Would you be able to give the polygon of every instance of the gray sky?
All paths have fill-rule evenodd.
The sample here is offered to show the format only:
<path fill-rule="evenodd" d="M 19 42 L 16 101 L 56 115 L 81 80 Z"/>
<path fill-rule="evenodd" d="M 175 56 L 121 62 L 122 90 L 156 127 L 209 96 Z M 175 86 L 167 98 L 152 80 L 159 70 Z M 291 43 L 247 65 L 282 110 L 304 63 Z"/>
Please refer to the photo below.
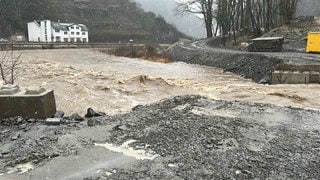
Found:
<path fill-rule="evenodd" d="M 203 21 L 193 15 L 177 16 L 175 10 L 176 4 L 175 0 L 133 0 L 140 4 L 142 8 L 146 11 L 150 11 L 165 18 L 167 22 L 174 25 L 180 31 L 190 36 L 198 38 L 204 38 L 206 35 L 206 31 L 204 26 Z"/>

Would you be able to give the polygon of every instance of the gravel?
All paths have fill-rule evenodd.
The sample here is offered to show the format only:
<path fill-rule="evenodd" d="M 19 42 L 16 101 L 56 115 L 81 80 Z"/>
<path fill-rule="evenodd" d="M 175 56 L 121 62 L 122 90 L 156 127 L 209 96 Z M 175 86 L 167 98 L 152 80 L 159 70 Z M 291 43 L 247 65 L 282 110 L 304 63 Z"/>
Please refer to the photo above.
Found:
<path fill-rule="evenodd" d="M 297 66 L 310 65 L 316 68 L 319 66 L 320 59 L 320 55 L 315 54 L 311 54 L 291 52 L 278 52 L 274 53 L 266 52 L 249 52 L 230 49 L 216 47 L 215 43 L 217 38 L 213 39 L 215 40 L 207 39 L 201 40 L 193 42 L 179 42 L 170 48 L 168 53 L 174 61 L 180 61 L 192 64 L 197 64 L 216 67 L 221 68 L 226 71 L 228 71 L 252 80 L 258 83 L 261 81 L 263 82 L 268 79 L 272 72 L 276 69 L 279 64 L 284 65 Z M 217 41 L 219 42 L 219 37 Z"/>
<path fill-rule="evenodd" d="M 220 49 L 222 50 L 211 51 L 203 47 L 203 49 L 195 48 L 189 45 L 183 45 L 177 44 L 171 48 L 171 56 L 174 61 L 181 61 L 192 64 L 197 64 L 216 67 L 221 68 L 225 70 L 239 75 L 252 80 L 258 82 L 266 76 L 270 75 L 271 72 L 275 69 L 277 65 L 281 63 L 281 59 L 273 57 L 269 57 L 262 54 L 250 53 L 245 53 L 240 51 L 226 50 Z"/>
<path fill-rule="evenodd" d="M 129 139 L 137 140 L 133 147 L 148 147 L 152 151 L 161 156 L 155 161 L 142 162 L 132 169 L 117 169 L 117 173 L 111 174 L 110 179 L 182 179 L 251 179 L 256 178 L 297 179 L 316 178 L 320 175 L 317 169 L 320 164 L 319 152 L 320 143 L 319 139 L 320 135 L 318 119 L 320 112 L 316 111 L 278 107 L 270 105 L 256 104 L 249 104 L 237 102 L 215 101 L 197 96 L 185 96 L 168 99 L 156 104 L 140 107 L 131 113 L 115 117 L 125 128 L 113 129 L 110 141 L 119 145 Z M 236 116 L 229 116 L 223 113 L 216 115 L 211 112 L 233 112 Z M 279 120 L 278 124 L 267 123 L 275 118 L 271 116 L 277 116 Z M 304 129 L 300 126 L 309 127 Z"/>
<path fill-rule="evenodd" d="M 135 149 L 154 153 L 158 156 L 153 160 L 141 160 L 129 167 L 124 168 L 102 169 L 98 172 L 92 172 L 92 177 L 82 177 L 88 179 L 253 179 L 258 178 L 264 179 L 268 178 L 275 179 L 310 179 L 319 177 L 320 157 L 320 124 L 319 120 L 320 111 L 300 109 L 288 107 L 279 107 L 274 105 L 210 100 L 200 96 L 177 96 L 153 104 L 136 106 L 130 113 L 111 116 L 104 115 L 95 117 L 85 118 L 83 122 L 73 121 L 64 117 L 61 125 L 53 126 L 46 126 L 44 120 L 30 120 L 21 118 L 1 119 L 0 124 L 0 174 L 6 172 L 8 168 L 13 167 L 18 164 L 32 161 L 37 166 L 41 166 L 57 156 L 74 156 L 78 154 L 80 148 L 89 148 L 95 146 L 91 138 L 77 138 L 70 144 L 60 140 L 63 136 L 91 126 L 106 127 L 94 130 L 96 134 L 108 134 L 105 141 L 119 146 L 129 140 L 136 140 L 130 146 Z M 108 129 L 107 132 L 99 132 L 99 129 Z"/>

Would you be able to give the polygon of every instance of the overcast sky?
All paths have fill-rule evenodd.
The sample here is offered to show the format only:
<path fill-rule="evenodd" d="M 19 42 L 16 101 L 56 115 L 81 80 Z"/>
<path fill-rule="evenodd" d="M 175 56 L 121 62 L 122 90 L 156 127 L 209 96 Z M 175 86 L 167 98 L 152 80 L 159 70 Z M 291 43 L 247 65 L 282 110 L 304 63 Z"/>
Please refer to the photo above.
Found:
<path fill-rule="evenodd" d="M 166 19 L 166 21 L 176 26 L 178 30 L 190 36 L 198 38 L 203 38 L 207 35 L 206 34 L 205 28 L 203 22 L 198 18 L 193 15 L 188 15 L 182 16 L 176 15 L 175 8 L 176 8 L 176 4 L 175 0 L 133 0 L 140 4 L 142 8 L 146 11 L 150 11 L 156 13 L 154 14 L 160 15 Z"/>

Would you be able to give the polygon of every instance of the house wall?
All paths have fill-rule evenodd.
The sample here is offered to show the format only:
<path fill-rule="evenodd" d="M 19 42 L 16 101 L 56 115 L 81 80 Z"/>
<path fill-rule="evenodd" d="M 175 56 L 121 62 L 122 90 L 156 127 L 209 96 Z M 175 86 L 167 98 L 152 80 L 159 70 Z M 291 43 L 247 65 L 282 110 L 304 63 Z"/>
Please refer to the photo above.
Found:
<path fill-rule="evenodd" d="M 31 23 L 27 23 L 28 29 L 28 38 L 29 42 L 39 42 L 40 40 L 40 26 L 35 22 L 29 22 Z"/>
<path fill-rule="evenodd" d="M 43 20 L 45 21 L 41 21 L 40 32 L 40 41 L 43 42 L 53 42 L 52 30 L 51 25 L 51 21 L 49 20 Z"/>
<path fill-rule="evenodd" d="M 64 39 L 64 31 L 61 30 L 57 31 L 52 28 L 51 32 L 52 31 L 53 42 L 65 42 L 63 41 Z"/>
<path fill-rule="evenodd" d="M 68 31 L 59 30 L 61 31 L 56 31 L 53 29 L 52 28 L 54 42 L 88 42 L 88 32 L 86 31 L 81 31 L 81 27 L 79 25 L 75 24 L 74 24 L 70 26 Z M 60 41 L 57 40 L 61 39 L 60 40 Z"/>
<path fill-rule="evenodd" d="M 50 20 L 40 21 L 40 27 L 36 22 L 32 22 L 28 23 L 28 30 L 29 42 L 89 42 L 88 33 L 88 31 L 82 31 L 81 26 L 77 24 L 64 23 L 60 23 L 66 26 L 68 26 L 68 30 L 56 30 L 51 26 L 51 22 Z"/>

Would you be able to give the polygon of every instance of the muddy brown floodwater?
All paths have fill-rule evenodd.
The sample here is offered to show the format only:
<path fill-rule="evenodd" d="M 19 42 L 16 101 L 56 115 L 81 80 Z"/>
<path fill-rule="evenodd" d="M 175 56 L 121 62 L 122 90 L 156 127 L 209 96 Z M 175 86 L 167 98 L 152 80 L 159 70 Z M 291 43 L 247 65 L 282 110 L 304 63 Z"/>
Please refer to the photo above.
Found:
<path fill-rule="evenodd" d="M 260 85 L 231 73 L 225 72 L 221 69 L 217 68 L 177 62 L 164 64 L 164 63 L 153 62 L 140 59 L 134 59 L 112 56 L 93 49 L 58 49 L 56 50 L 34 50 L 24 51 L 21 58 L 22 66 L 19 71 L 19 75 L 16 82 L 21 86 L 41 86 L 47 89 L 54 89 L 58 109 L 64 111 L 68 115 L 75 113 L 84 114 L 87 108 L 91 107 L 98 111 L 106 112 L 111 115 L 130 111 L 132 107 L 141 104 L 146 104 L 158 101 L 162 99 L 178 95 L 192 94 L 196 94 L 215 99 L 245 101 L 274 104 L 282 106 L 290 106 L 314 109 L 320 109 L 320 84 L 298 85 Z"/>

